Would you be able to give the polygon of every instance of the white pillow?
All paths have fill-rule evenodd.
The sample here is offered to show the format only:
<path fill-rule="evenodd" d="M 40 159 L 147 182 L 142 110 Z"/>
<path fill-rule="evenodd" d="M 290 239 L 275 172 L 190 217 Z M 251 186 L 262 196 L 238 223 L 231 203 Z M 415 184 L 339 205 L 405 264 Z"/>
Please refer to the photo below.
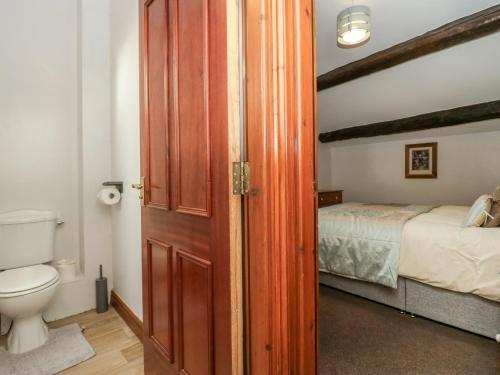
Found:
<path fill-rule="evenodd" d="M 467 216 L 463 225 L 465 227 L 479 227 L 485 223 L 487 216 L 485 212 L 489 212 L 491 208 L 493 200 L 491 194 L 483 194 L 476 200 L 469 211 Z"/>

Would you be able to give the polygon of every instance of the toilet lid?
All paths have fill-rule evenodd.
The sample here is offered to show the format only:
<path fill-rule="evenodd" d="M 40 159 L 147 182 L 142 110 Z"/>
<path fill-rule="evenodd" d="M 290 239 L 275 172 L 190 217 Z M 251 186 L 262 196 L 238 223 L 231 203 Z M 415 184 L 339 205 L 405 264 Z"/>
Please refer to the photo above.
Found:
<path fill-rule="evenodd" d="M 7 270 L 0 273 L 0 296 L 8 294 L 10 295 L 16 293 L 25 292 L 45 286 L 49 286 L 59 279 L 59 275 L 56 269 L 50 266 L 44 265 L 35 265 L 21 268 Z"/>

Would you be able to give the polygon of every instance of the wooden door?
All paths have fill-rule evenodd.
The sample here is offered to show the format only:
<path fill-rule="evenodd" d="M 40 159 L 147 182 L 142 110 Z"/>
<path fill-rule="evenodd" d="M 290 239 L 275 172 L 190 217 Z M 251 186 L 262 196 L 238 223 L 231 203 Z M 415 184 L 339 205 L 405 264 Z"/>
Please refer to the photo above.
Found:
<path fill-rule="evenodd" d="M 316 174 L 317 143 L 315 109 L 316 96 L 314 0 L 246 0 L 244 9 L 245 93 L 246 100 L 245 123 L 245 156 L 249 160 L 251 173 L 250 193 L 245 199 L 245 241 L 247 373 L 263 375 L 286 374 L 314 375 L 317 370 L 317 278 L 316 231 L 317 209 Z"/>
<path fill-rule="evenodd" d="M 142 212 L 142 243 L 145 370 L 147 374 L 231 374 L 234 363 L 232 349 L 231 279 L 230 198 L 230 153 L 229 148 L 226 5 L 224 1 L 194 0 L 140 0 L 141 24 L 141 168 L 144 179 L 144 198 Z"/>

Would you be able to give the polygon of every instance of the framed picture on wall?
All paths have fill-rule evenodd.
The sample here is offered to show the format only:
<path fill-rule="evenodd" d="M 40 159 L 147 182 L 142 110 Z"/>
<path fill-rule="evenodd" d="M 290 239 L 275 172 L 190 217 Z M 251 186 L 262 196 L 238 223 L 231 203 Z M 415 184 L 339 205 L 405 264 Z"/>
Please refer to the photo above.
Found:
<path fill-rule="evenodd" d="M 414 144 L 406 145 L 405 150 L 405 174 L 406 178 L 437 178 L 437 143 L 426 143 L 422 144 Z"/>

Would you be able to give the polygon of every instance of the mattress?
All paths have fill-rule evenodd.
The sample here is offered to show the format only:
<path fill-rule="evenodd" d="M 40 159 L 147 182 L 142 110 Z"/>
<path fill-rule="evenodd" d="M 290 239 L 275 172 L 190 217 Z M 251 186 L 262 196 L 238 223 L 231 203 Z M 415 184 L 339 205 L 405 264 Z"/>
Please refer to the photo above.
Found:
<path fill-rule="evenodd" d="M 500 302 L 500 228 L 491 228 L 461 227 L 470 208 L 459 206 L 441 206 L 427 213 L 420 214 L 407 222 L 403 229 L 400 252 L 399 275 L 437 287 L 464 293 L 471 293 L 492 300 Z"/>

